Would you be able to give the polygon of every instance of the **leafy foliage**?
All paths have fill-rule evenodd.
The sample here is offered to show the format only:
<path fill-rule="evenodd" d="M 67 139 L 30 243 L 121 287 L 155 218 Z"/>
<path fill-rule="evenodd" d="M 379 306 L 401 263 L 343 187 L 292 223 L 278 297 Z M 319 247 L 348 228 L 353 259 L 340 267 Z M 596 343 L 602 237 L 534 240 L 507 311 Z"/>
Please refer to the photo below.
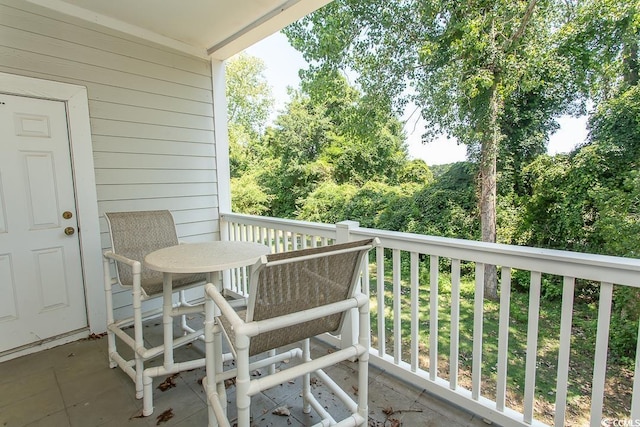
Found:
<path fill-rule="evenodd" d="M 313 66 L 301 72 L 302 86 L 291 94 L 291 101 L 271 126 L 264 125 L 265 90 L 252 98 L 250 87 L 260 87 L 260 67 L 249 67 L 249 88 L 239 83 L 234 91 L 249 93 L 249 102 L 230 102 L 230 157 L 233 181 L 233 209 L 241 212 L 333 223 L 350 218 L 367 227 L 487 241 L 486 214 L 494 198 L 498 242 L 638 258 L 640 242 L 640 93 L 638 87 L 639 0 L 588 0 L 577 2 L 534 0 L 528 2 L 494 1 L 427 1 L 337 0 L 286 30 L 287 36 Z M 403 129 L 396 115 L 409 101 L 417 105 L 428 126 L 425 140 L 443 132 L 467 144 L 470 162 L 428 168 L 425 162 L 408 158 Z M 614 291 L 611 337 L 611 350 L 624 359 L 635 352 L 640 296 L 635 289 L 620 287 Z M 590 102 L 594 105 L 589 122 L 589 139 L 571 154 L 544 155 L 549 135 L 558 128 L 555 118 L 560 113 L 583 114 Z M 549 300 L 560 298 L 563 286 L 556 277 L 543 277 L 543 297 Z M 577 295 L 592 302 L 599 286 L 579 284 Z M 515 290 L 526 291 L 528 277 L 514 273 Z M 349 84 L 341 72 L 356 76 L 356 86 Z M 230 73 L 230 79 L 245 79 L 244 72 Z"/>

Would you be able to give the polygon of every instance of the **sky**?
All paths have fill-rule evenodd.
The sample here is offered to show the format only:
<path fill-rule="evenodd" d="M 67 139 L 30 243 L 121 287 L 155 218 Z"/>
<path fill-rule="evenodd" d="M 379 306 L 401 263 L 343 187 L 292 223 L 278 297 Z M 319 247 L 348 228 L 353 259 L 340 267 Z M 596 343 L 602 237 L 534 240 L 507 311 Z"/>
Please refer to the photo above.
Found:
<path fill-rule="evenodd" d="M 297 88 L 300 82 L 298 70 L 307 68 L 307 64 L 300 53 L 290 46 L 285 36 L 279 32 L 248 48 L 245 52 L 250 55 L 262 59 L 266 67 L 264 75 L 272 89 L 272 93 L 275 99 L 275 107 L 272 118 L 276 116 L 278 112 L 283 110 L 286 103 L 289 99 L 287 92 L 287 87 Z M 466 148 L 463 144 L 457 144 L 455 140 L 448 140 L 443 137 L 427 144 L 420 142 L 424 127 L 420 122 L 416 123 L 414 119 L 406 122 L 405 127 L 408 151 L 411 158 L 423 159 L 428 165 L 443 164 L 465 160 Z M 565 153 L 570 151 L 578 144 L 583 142 L 587 135 L 586 126 L 586 117 L 575 118 L 563 115 L 558 121 L 561 127 L 557 132 L 550 136 L 548 148 L 549 154 Z"/>

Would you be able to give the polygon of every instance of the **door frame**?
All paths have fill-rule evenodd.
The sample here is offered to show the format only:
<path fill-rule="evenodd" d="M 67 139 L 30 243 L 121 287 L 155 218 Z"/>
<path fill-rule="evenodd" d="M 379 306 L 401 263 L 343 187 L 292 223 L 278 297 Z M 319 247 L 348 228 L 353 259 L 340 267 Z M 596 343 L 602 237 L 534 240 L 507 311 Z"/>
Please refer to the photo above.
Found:
<path fill-rule="evenodd" d="M 0 93 L 61 101 L 65 103 L 68 123 L 71 164 L 75 192 L 81 261 L 88 325 L 91 333 L 100 333 L 106 331 L 106 313 L 103 280 L 102 255 L 96 185 L 95 178 L 87 88 L 82 86 L 34 78 L 0 72 Z"/>

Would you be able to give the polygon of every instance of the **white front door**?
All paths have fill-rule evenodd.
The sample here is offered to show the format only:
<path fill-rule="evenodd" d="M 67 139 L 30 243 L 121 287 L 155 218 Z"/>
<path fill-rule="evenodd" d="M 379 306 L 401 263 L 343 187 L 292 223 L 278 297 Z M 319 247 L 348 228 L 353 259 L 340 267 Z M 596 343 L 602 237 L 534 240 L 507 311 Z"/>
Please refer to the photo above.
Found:
<path fill-rule="evenodd" d="M 88 326 L 87 319 L 77 224 L 66 109 L 64 102 L 0 94 L 0 352 L 35 343 Z"/>

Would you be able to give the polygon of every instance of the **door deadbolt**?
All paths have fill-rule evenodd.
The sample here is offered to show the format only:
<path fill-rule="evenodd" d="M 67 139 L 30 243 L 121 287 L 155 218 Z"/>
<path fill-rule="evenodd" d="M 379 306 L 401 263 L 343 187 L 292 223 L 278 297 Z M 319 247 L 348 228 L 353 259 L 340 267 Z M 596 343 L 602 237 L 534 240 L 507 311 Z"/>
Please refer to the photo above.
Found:
<path fill-rule="evenodd" d="M 66 212 L 63 212 L 62 217 L 65 219 L 71 219 L 73 216 L 72 212 L 68 211 L 64 211 Z"/>
<path fill-rule="evenodd" d="M 75 233 L 75 229 L 72 227 L 67 227 L 64 229 L 64 233 L 69 236 L 73 235 Z"/>

